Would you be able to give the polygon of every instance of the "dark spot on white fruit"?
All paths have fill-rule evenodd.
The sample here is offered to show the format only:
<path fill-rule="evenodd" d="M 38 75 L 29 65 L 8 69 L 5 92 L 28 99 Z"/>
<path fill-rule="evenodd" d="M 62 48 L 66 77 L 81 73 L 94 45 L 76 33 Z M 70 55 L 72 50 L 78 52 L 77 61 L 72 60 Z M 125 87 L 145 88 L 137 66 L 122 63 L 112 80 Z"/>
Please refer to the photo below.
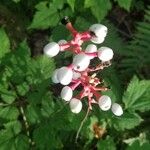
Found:
<path fill-rule="evenodd" d="M 80 66 L 77 66 L 77 69 L 80 69 Z"/>
<path fill-rule="evenodd" d="M 96 34 L 92 31 L 90 31 L 90 35 L 93 37 L 96 37 Z"/>

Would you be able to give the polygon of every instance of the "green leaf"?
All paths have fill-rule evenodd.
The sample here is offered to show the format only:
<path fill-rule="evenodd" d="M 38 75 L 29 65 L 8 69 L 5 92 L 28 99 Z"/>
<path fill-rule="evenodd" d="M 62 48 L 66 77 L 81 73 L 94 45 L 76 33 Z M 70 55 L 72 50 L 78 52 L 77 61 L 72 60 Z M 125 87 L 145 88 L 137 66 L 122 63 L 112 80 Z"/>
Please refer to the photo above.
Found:
<path fill-rule="evenodd" d="M 18 55 L 15 57 L 27 58 L 29 58 L 31 55 L 30 47 L 28 45 L 27 41 L 25 40 L 20 43 L 19 44 L 19 45 L 16 50 L 15 53 L 15 55 Z M 17 59 L 18 58 L 16 58 L 16 59 Z"/>
<path fill-rule="evenodd" d="M 7 103 L 10 104 L 14 102 L 17 96 L 16 95 L 15 91 L 9 91 L 5 89 L 4 89 L 0 91 L 2 100 Z"/>
<path fill-rule="evenodd" d="M 3 150 L 10 150 L 8 149 L 15 150 L 28 150 L 29 148 L 29 140 L 27 136 L 20 134 L 16 136 L 17 135 L 11 134 L 13 133 L 9 130 L 4 130 L 0 132 L 0 149 Z"/>
<path fill-rule="evenodd" d="M 18 3 L 22 0 L 12 0 L 13 2 Z"/>
<path fill-rule="evenodd" d="M 52 74 L 55 67 L 54 61 L 55 60 L 46 56 L 42 55 L 40 57 L 39 55 L 36 59 L 32 59 L 29 64 L 27 69 L 28 69 L 27 75 L 25 77 L 29 85 L 37 86 L 35 87 L 37 88 L 38 86 L 38 91 L 42 90 L 42 91 L 46 89 L 44 88 L 47 88 L 50 82 L 50 78 Z"/>
<path fill-rule="evenodd" d="M 145 15 L 143 21 L 143 22 L 138 23 L 137 30 L 133 36 L 133 40 L 128 43 L 125 48 L 124 55 L 121 57 L 123 58 L 119 64 L 119 67 L 123 76 L 123 77 L 127 77 L 125 79 L 131 78 L 134 74 L 139 74 L 137 75 L 145 78 L 149 78 L 149 73 L 150 55 L 150 51 L 149 53 L 150 47 L 150 43 L 149 45 L 150 39 L 150 28 L 149 24 L 150 18 L 150 7 L 146 7 L 148 8 L 145 11 Z"/>
<path fill-rule="evenodd" d="M 52 2 L 53 6 L 54 7 L 60 10 L 61 9 L 62 11 L 63 7 L 63 6 L 66 1 L 67 0 L 60 0 L 62 1 L 58 0 L 53 0 L 53 4 Z"/>
<path fill-rule="evenodd" d="M 20 122 L 15 120 L 16 121 L 7 122 L 9 123 L 4 124 L 4 127 L 9 130 L 11 130 L 9 131 L 13 133 L 12 134 L 16 135 L 20 133 L 21 131 L 21 123 Z"/>
<path fill-rule="evenodd" d="M 93 2 L 94 1 L 89 0 L 85 0 L 84 4 L 84 8 L 88 8 L 94 5 Z"/>
<path fill-rule="evenodd" d="M 116 117 L 112 118 L 112 122 L 113 126 L 117 129 L 116 130 L 120 131 L 119 130 L 131 129 L 135 127 L 141 123 L 142 121 L 141 117 L 137 114 L 133 113 L 135 114 L 125 113 L 120 117 Z"/>
<path fill-rule="evenodd" d="M 77 29 L 82 31 L 83 29 L 83 31 L 89 28 L 91 24 L 89 21 L 82 17 L 77 17 L 76 21 L 75 22 L 75 26 Z"/>
<path fill-rule="evenodd" d="M 17 148 L 17 150 L 26 150 L 30 149 L 29 146 L 29 140 L 27 136 L 19 134 L 16 138 L 15 140 L 15 144 Z"/>
<path fill-rule="evenodd" d="M 106 46 L 107 45 L 111 48 L 112 48 L 115 54 L 117 55 L 117 53 L 122 54 L 125 50 L 125 48 L 126 44 L 120 36 L 119 36 L 117 27 L 113 25 L 110 21 L 106 20 L 105 20 L 103 24 L 106 26 L 107 26 L 108 30 L 107 36 L 106 37 L 104 43 L 102 43 L 102 46 Z M 113 65 L 115 62 L 114 60 Z"/>
<path fill-rule="evenodd" d="M 35 105 L 28 105 L 25 113 L 27 118 L 30 123 L 34 124 L 35 123 L 39 123 L 40 121 L 41 116 L 40 109 L 40 108 Z"/>
<path fill-rule="evenodd" d="M 76 0 L 67 0 L 68 3 L 72 10 L 73 11 L 74 11 L 75 1 Z"/>
<path fill-rule="evenodd" d="M 141 133 L 135 137 L 133 137 L 123 140 L 123 142 L 129 145 L 132 145 L 135 141 L 139 141 L 140 145 L 142 145 L 142 144 L 147 142 L 148 141 L 147 137 L 146 132 L 143 132 Z"/>
<path fill-rule="evenodd" d="M 104 140 L 100 140 L 97 144 L 97 150 L 116 150 L 116 147 L 114 142 L 112 138 L 110 137 L 108 137 Z"/>
<path fill-rule="evenodd" d="M 39 91 L 41 92 L 38 91 L 36 92 L 29 92 L 27 95 L 27 100 L 30 104 L 34 104 L 35 105 L 41 103 L 42 98 L 43 96 L 43 92 Z"/>
<path fill-rule="evenodd" d="M 0 133 L 0 145 L 1 147 L 2 143 L 6 142 L 14 136 L 14 134 L 11 134 L 13 133 L 9 131 L 11 130 L 1 130 Z"/>
<path fill-rule="evenodd" d="M 44 122 L 38 127 L 34 130 L 33 137 L 36 144 L 36 149 L 45 150 L 51 150 L 58 149 L 62 149 L 62 144 L 59 138 L 56 134 L 57 134 L 57 129 L 53 128 L 53 126 L 58 125 L 54 123 L 56 122 L 52 122 L 46 121 Z M 52 121 L 54 121 L 53 119 Z"/>
<path fill-rule="evenodd" d="M 128 150 L 137 150 L 135 149 L 140 150 L 148 150 L 150 147 L 150 143 L 146 142 L 142 144 L 140 144 L 139 140 L 137 140 L 133 142 L 132 145 L 129 146 L 125 149 Z"/>
<path fill-rule="evenodd" d="M 32 22 L 30 26 L 29 25 L 29 29 L 33 28 L 36 29 L 46 29 L 51 26 L 55 26 L 58 23 L 59 19 L 59 14 L 57 12 L 56 6 L 55 8 L 52 3 L 42 2 L 40 2 L 36 7 L 37 10 L 35 14 Z"/>
<path fill-rule="evenodd" d="M 41 111 L 42 115 L 46 117 L 50 117 L 52 113 L 55 113 L 55 104 L 52 98 L 53 98 L 52 94 L 49 92 L 43 96 L 42 99 L 42 106 Z"/>
<path fill-rule="evenodd" d="M 0 59 L 4 56 L 5 56 L 6 53 L 10 51 L 10 42 L 8 37 L 3 28 L 0 28 Z"/>
<path fill-rule="evenodd" d="M 69 7 L 64 8 L 61 12 L 61 16 L 67 16 L 72 18 L 74 15 L 74 14 L 71 8 Z"/>
<path fill-rule="evenodd" d="M 5 141 L 3 139 L 2 142 L 1 140 L 2 144 L 0 144 L 0 149 L 5 150 L 10 150 L 8 149 L 15 150 L 16 150 L 16 147 L 14 142 L 14 138 L 11 138 Z M 4 138 L 5 138 L 5 137 L 4 136 Z"/>
<path fill-rule="evenodd" d="M 0 117 L 1 119 L 10 120 L 14 120 L 18 118 L 19 114 L 19 112 L 17 108 L 12 106 L 7 106 L 9 107 L 0 107 Z"/>
<path fill-rule="evenodd" d="M 106 69 L 104 69 L 104 71 L 102 73 L 103 77 L 105 81 L 108 85 L 106 86 L 110 86 L 112 90 L 112 91 L 115 95 L 116 98 L 113 100 L 117 101 L 115 100 L 119 101 L 121 100 L 123 91 L 121 85 L 121 81 L 118 75 L 118 72 L 114 69 L 116 68 L 112 66 Z"/>
<path fill-rule="evenodd" d="M 150 98 L 149 100 L 150 94 L 150 80 L 142 80 L 140 81 L 135 75 L 131 81 L 127 89 L 124 94 L 123 99 L 124 104 L 125 102 L 125 108 L 132 111 L 138 110 L 141 111 L 145 111 L 150 110 L 150 106 L 149 108 L 150 102 Z"/>
<path fill-rule="evenodd" d="M 112 7 L 111 4 L 110 0 L 92 0 L 91 2 L 89 1 L 85 1 L 85 7 L 89 7 L 90 8 L 92 13 L 96 18 L 99 22 L 103 19 L 104 19 L 104 18 L 107 14 L 108 12 L 111 8 Z"/>
<path fill-rule="evenodd" d="M 5 129 L 2 129 L 0 132 L 0 149 L 5 150 L 11 149 L 12 150 L 16 150 L 15 145 L 15 141 L 14 141 L 16 136 L 21 132 L 21 125 L 19 121 L 12 121 L 10 122 L 9 122 L 5 124 L 4 125 Z"/>
<path fill-rule="evenodd" d="M 125 10 L 130 11 L 131 6 L 132 2 L 132 0 L 117 0 L 118 3 L 120 7 L 124 8 Z"/>
<path fill-rule="evenodd" d="M 17 85 L 15 84 L 19 84 L 19 85 L 23 83 L 25 79 L 27 73 L 29 69 L 29 67 L 31 60 L 30 54 L 30 50 L 28 46 L 26 41 L 23 41 L 23 42 L 19 44 L 19 45 L 13 53 L 9 53 L 9 54 L 5 56 L 5 58 L 2 63 L 6 65 L 3 67 L 7 68 L 4 70 L 6 76 L 9 76 L 5 79 L 7 80 L 8 79 L 10 83 L 11 87 Z M 11 89 L 13 89 L 12 87 Z"/>
<path fill-rule="evenodd" d="M 32 74 L 31 79 L 32 82 L 35 83 L 40 83 L 44 81 L 45 80 L 50 79 L 51 76 L 55 67 L 54 60 L 55 59 L 50 59 L 49 57 L 42 55 L 36 58 L 36 59 L 32 61 L 30 66 L 29 67 L 30 73 Z"/>
<path fill-rule="evenodd" d="M 17 86 L 17 91 L 20 96 L 24 96 L 29 90 L 29 85 L 25 82 L 21 83 L 23 84 Z"/>
<path fill-rule="evenodd" d="M 60 25 L 56 26 L 52 31 L 52 34 L 51 39 L 52 37 L 53 41 L 58 41 L 62 39 L 67 40 L 67 37 L 71 34 L 69 32 L 64 25 Z M 63 35 L 62 33 L 63 31 Z"/>

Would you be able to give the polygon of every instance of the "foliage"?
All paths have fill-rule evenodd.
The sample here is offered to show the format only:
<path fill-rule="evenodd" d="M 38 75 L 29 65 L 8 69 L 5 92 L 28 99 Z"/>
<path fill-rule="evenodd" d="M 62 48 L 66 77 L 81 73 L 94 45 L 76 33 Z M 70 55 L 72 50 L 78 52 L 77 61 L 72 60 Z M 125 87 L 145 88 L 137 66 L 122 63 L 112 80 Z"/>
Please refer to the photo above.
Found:
<path fill-rule="evenodd" d="M 38 1 L 29 0 L 25 1 L 21 0 L 1 0 L 0 5 L 0 98 L 0 150 L 24 150 L 33 149 L 38 150 L 71 149 L 96 149 L 105 150 L 125 149 L 129 150 L 136 149 L 147 150 L 150 146 L 149 130 L 150 92 L 149 68 L 150 60 L 149 46 L 150 38 L 150 8 L 147 1 L 137 0 L 139 1 L 131 0 L 73 0 L 36 0 Z M 77 29 L 82 30 L 87 30 L 90 25 L 99 22 L 107 26 L 109 30 L 106 40 L 102 45 L 109 46 L 114 50 L 115 56 L 111 67 L 98 74 L 99 77 L 103 76 L 107 84 L 111 86 L 111 90 L 105 94 L 111 95 L 113 101 L 119 101 L 124 109 L 124 113 L 122 117 L 116 117 L 109 113 L 102 112 L 96 105 L 93 110 L 89 115 L 80 133 L 79 143 L 75 143 L 75 136 L 82 120 L 86 113 L 86 109 L 77 115 L 72 114 L 66 105 L 59 97 L 59 92 L 60 86 L 54 86 L 51 81 L 51 76 L 55 67 L 65 63 L 66 64 L 71 61 L 70 55 L 61 55 L 57 58 L 48 58 L 41 53 L 43 45 L 48 41 L 58 41 L 59 38 L 70 39 L 68 32 L 60 23 L 60 19 L 65 15 L 69 16 Z M 127 22 L 132 33 L 130 37 L 126 28 L 122 29 Z M 131 14 L 145 14 L 134 18 Z M 127 17 L 122 23 L 120 19 L 124 17 L 124 12 Z M 115 14 L 120 17 L 118 23 Z"/>
<path fill-rule="evenodd" d="M 142 22 L 137 23 L 137 29 L 136 33 L 135 33 L 132 41 L 128 43 L 130 44 L 125 47 L 127 47 L 126 50 L 128 52 L 124 52 L 125 59 L 123 59 L 120 66 L 122 67 L 122 72 L 131 76 L 132 75 L 135 73 L 140 74 L 140 72 L 144 72 L 144 73 L 147 77 L 148 72 L 147 71 L 147 66 L 149 65 L 150 61 L 150 50 L 149 39 L 150 31 L 149 33 L 150 28 L 149 24 L 150 20 L 150 7 L 147 8 L 149 9 L 147 9 L 144 17 L 144 21 Z"/>

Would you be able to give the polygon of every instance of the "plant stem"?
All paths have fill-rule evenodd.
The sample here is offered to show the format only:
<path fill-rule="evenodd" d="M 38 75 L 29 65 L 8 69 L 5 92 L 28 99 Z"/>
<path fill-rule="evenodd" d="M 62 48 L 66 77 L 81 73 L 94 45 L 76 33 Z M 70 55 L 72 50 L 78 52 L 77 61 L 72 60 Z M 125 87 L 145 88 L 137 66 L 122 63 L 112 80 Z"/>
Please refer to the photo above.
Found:
<path fill-rule="evenodd" d="M 90 108 L 88 107 L 86 114 L 84 118 L 81 123 L 76 135 L 75 142 L 76 144 L 79 136 L 79 134 L 80 132 L 83 126 L 83 125 L 87 118 L 90 111 Z"/>
<path fill-rule="evenodd" d="M 22 115 L 25 127 L 27 136 L 28 136 L 29 142 L 29 143 L 32 147 L 34 144 L 34 143 L 31 138 L 30 135 L 29 129 L 29 125 L 27 121 L 27 119 L 25 115 L 24 110 L 22 106 L 20 106 L 20 111 Z"/>

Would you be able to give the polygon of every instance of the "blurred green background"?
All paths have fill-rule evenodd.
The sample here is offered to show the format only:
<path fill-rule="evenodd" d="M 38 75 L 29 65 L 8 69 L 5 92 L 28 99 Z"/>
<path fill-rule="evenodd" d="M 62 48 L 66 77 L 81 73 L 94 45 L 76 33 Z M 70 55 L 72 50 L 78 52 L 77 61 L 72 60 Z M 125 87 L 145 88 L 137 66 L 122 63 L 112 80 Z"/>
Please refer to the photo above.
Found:
<path fill-rule="evenodd" d="M 146 0 L 0 0 L 0 150 L 53 150 L 57 149 L 72 150 L 148 150 L 150 149 L 150 67 L 150 1 Z M 78 129 L 86 113 L 87 106 L 86 103 L 81 113 L 77 115 L 71 113 L 69 106 L 64 103 L 60 98 L 59 94 L 62 87 L 59 85 L 54 85 L 51 80 L 51 76 L 54 69 L 70 63 L 72 59 L 71 53 L 62 54 L 50 59 L 43 55 L 43 46 L 51 41 L 57 42 L 61 39 L 69 40 L 71 38 L 69 33 L 60 21 L 65 16 L 69 16 L 70 20 L 77 30 L 82 31 L 86 31 L 93 23 L 102 23 L 108 27 L 108 34 L 104 43 L 96 46 L 106 45 L 114 50 L 115 56 L 112 62 L 112 66 L 99 73 L 98 78 L 103 77 L 106 84 L 111 87 L 111 91 L 105 93 L 111 96 L 112 101 L 120 103 L 125 111 L 122 117 L 116 117 L 110 112 L 103 112 L 96 106 L 94 106 L 87 119 L 82 129 L 77 143 L 75 143 L 75 137 Z"/>

